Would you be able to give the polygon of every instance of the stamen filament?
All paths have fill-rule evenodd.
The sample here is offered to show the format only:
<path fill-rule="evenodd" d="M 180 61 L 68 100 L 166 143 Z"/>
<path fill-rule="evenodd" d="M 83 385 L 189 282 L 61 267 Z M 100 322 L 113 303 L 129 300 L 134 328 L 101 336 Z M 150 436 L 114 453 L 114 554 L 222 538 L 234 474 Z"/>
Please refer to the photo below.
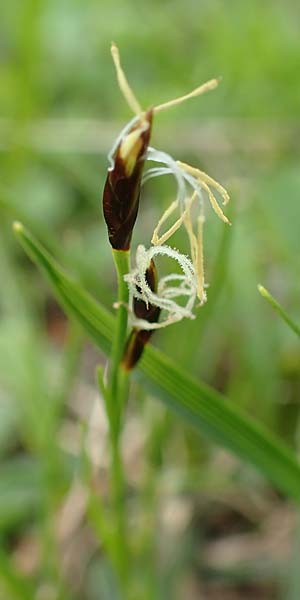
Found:
<path fill-rule="evenodd" d="M 198 217 L 198 232 L 197 239 L 198 243 L 197 248 L 197 257 L 196 272 L 198 287 L 197 285 L 198 296 L 202 305 L 206 300 L 205 284 L 204 275 L 204 262 L 203 239 L 203 228 L 205 220 L 204 214 Z"/>
<path fill-rule="evenodd" d="M 182 223 L 182 216 L 159 238 L 159 231 L 162 225 L 167 219 L 176 209 L 178 206 L 178 200 L 175 201 L 173 201 L 160 218 L 158 223 L 154 230 L 152 238 L 151 243 L 155 245 L 161 245 L 178 230 Z"/>

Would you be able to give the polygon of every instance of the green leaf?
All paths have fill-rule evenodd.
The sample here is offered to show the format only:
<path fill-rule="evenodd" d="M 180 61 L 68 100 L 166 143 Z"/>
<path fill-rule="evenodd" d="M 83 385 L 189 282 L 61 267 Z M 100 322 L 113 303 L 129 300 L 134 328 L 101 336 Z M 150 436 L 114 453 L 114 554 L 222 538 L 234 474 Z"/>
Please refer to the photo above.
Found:
<path fill-rule="evenodd" d="M 215 442 L 229 449 L 237 456 L 256 466 L 260 472 L 266 476 L 283 492 L 295 499 L 300 499 L 300 466 L 291 452 L 286 446 L 261 425 L 238 409 L 228 400 L 210 387 L 183 372 L 173 361 L 158 350 L 148 346 L 140 363 L 140 368 L 146 376 L 145 383 L 152 386 L 163 402 Z M 51 284 L 55 294 L 69 315 L 78 321 L 100 349 L 108 354 L 111 343 L 115 324 L 114 317 L 75 282 L 60 268 L 49 254 L 20 224 L 16 223 L 14 227 L 18 239 L 28 254 L 44 273 Z"/>
<path fill-rule="evenodd" d="M 266 299 L 272 307 L 280 316 L 283 320 L 298 337 L 300 337 L 300 328 L 289 316 L 284 309 L 280 304 L 270 293 L 266 288 L 261 285 L 258 285 L 258 290 L 262 297 Z"/>

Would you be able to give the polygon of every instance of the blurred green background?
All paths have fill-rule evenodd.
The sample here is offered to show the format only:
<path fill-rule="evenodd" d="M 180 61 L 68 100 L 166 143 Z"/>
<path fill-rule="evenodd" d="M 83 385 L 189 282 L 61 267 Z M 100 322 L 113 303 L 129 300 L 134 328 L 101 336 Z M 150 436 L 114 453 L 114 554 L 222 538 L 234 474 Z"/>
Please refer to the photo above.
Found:
<path fill-rule="evenodd" d="M 117 86 L 110 54 L 110 41 L 117 41 L 128 78 L 144 108 L 181 95 L 208 79 L 221 75 L 223 80 L 216 91 L 155 117 L 153 145 L 206 171 L 230 190 L 232 228 L 223 227 L 207 205 L 205 253 L 208 304 L 198 312 L 197 321 L 180 323 L 156 334 L 153 341 L 186 369 L 217 388 L 283 438 L 297 453 L 299 449 L 300 343 L 263 301 L 256 290 L 259 282 L 267 286 L 297 320 L 299 313 L 299 265 L 300 181 L 299 163 L 300 47 L 300 5 L 293 1 L 201 1 L 145 2 L 93 0 L 10 0 L 2 3 L 0 25 L 0 266 L 1 282 L 0 305 L 0 599 L 118 599 L 115 577 L 101 545 L 94 519 L 86 517 L 82 473 L 82 437 L 97 398 L 93 367 L 102 359 L 61 312 L 43 280 L 13 239 L 11 222 L 19 218 L 95 296 L 111 309 L 116 293 L 115 277 L 101 209 L 101 196 L 107 165 L 107 154 L 117 134 L 131 116 Z M 294 509 L 252 470 L 203 440 L 148 397 L 136 381 L 124 436 L 124 456 L 131 493 L 132 528 L 136 533 L 136 572 L 137 598 L 170 599 L 300 598 Z M 146 185 L 133 242 L 149 244 L 153 229 L 174 188 L 168 180 Z M 91 453 L 96 452 L 100 475 L 98 484 L 105 494 L 107 463 L 101 441 L 107 433 L 100 413 L 95 439 L 90 435 Z"/>

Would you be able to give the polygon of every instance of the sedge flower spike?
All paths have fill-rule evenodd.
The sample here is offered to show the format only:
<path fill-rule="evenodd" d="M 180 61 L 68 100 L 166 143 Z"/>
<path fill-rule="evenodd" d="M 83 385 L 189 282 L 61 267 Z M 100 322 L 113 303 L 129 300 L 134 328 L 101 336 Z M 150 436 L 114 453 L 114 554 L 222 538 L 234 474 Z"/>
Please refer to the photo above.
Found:
<path fill-rule="evenodd" d="M 136 116 L 121 133 L 112 150 L 110 157 L 110 166 L 104 188 L 103 197 L 103 211 L 108 230 L 109 240 L 114 250 L 129 250 L 131 238 L 138 211 L 141 181 L 146 151 L 150 140 L 152 120 L 152 109 L 143 112 L 131 89 L 121 66 L 118 48 L 113 44 L 111 48 L 112 57 L 115 65 L 118 82 L 121 90 L 130 108 L 135 112 Z"/>
<path fill-rule="evenodd" d="M 142 172 L 143 171 L 145 152 L 150 139 L 152 116 L 152 112 L 148 111 L 144 116 L 143 123 L 135 122 L 132 126 L 124 139 L 120 142 L 113 155 L 113 168 L 109 169 L 103 193 L 103 211 L 108 230 L 109 240 L 112 246 L 116 250 L 128 250 L 130 246 L 131 238 L 138 211 Z"/>
<path fill-rule="evenodd" d="M 118 137 L 109 155 L 110 164 L 103 194 L 103 211 L 108 231 L 109 240 L 114 250 L 129 250 L 132 234 L 138 211 L 142 174 L 150 140 L 153 114 L 163 111 L 186 100 L 200 95 L 218 86 L 218 80 L 214 79 L 207 82 L 186 95 L 164 103 L 144 111 L 134 94 L 128 82 L 121 64 L 118 47 L 113 43 L 111 47 L 111 52 L 116 71 L 117 80 L 121 91 L 129 107 L 135 116 L 125 127 Z"/>
<path fill-rule="evenodd" d="M 112 43 L 111 52 L 115 67 L 118 84 L 127 104 L 134 115 L 118 136 L 108 156 L 110 163 L 104 189 L 103 200 L 103 211 L 108 230 L 109 240 L 114 250 L 129 250 L 133 230 L 138 212 L 141 188 L 146 181 L 154 177 L 170 174 L 174 176 L 177 184 L 177 194 L 175 199 L 161 216 L 153 232 L 150 249 L 139 244 L 136 254 L 136 264 L 124 278 L 129 288 L 129 316 L 133 328 L 126 345 L 122 363 L 124 368 L 128 370 L 133 369 L 153 331 L 186 318 L 194 319 L 193 310 L 197 296 L 201 306 L 206 300 L 203 252 L 203 228 L 205 223 L 203 193 L 207 195 L 212 208 L 219 218 L 225 223 L 229 224 L 229 220 L 224 213 L 217 196 L 221 197 L 223 206 L 227 204 L 229 197 L 225 189 L 209 175 L 192 166 L 174 159 L 166 153 L 152 148 L 150 143 L 153 115 L 216 88 L 219 80 L 214 78 L 187 94 L 144 111 L 129 84 L 121 64 L 119 52 L 116 45 Z M 185 230 L 190 244 L 190 258 L 166 244 L 171 237 L 182 225 Z M 158 279 L 154 259 L 160 256 L 167 257 L 177 263 L 177 271 Z M 178 213 L 172 225 L 162 231 L 168 220 Z M 146 171 L 144 169 L 146 160 L 157 164 Z M 178 265 L 181 271 L 178 275 Z"/>

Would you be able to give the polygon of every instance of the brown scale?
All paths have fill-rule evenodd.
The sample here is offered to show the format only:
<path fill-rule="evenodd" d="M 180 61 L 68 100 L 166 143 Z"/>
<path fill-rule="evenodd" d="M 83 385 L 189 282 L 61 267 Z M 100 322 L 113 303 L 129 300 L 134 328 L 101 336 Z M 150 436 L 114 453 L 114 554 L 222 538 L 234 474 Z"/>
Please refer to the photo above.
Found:
<path fill-rule="evenodd" d="M 108 173 L 104 188 L 103 197 L 103 211 L 108 230 L 109 241 L 114 249 L 119 250 L 129 250 L 133 228 L 135 223 L 138 211 L 142 174 L 144 166 L 146 152 L 150 141 L 152 120 L 152 110 L 148 110 L 143 116 L 143 123 L 142 128 L 140 121 L 134 124 L 132 128 L 126 137 L 128 139 L 131 134 L 140 128 L 141 132 L 133 150 L 124 159 L 122 156 L 122 147 L 126 140 L 122 140 L 118 146 L 113 158 L 114 162 L 114 167 Z"/>

